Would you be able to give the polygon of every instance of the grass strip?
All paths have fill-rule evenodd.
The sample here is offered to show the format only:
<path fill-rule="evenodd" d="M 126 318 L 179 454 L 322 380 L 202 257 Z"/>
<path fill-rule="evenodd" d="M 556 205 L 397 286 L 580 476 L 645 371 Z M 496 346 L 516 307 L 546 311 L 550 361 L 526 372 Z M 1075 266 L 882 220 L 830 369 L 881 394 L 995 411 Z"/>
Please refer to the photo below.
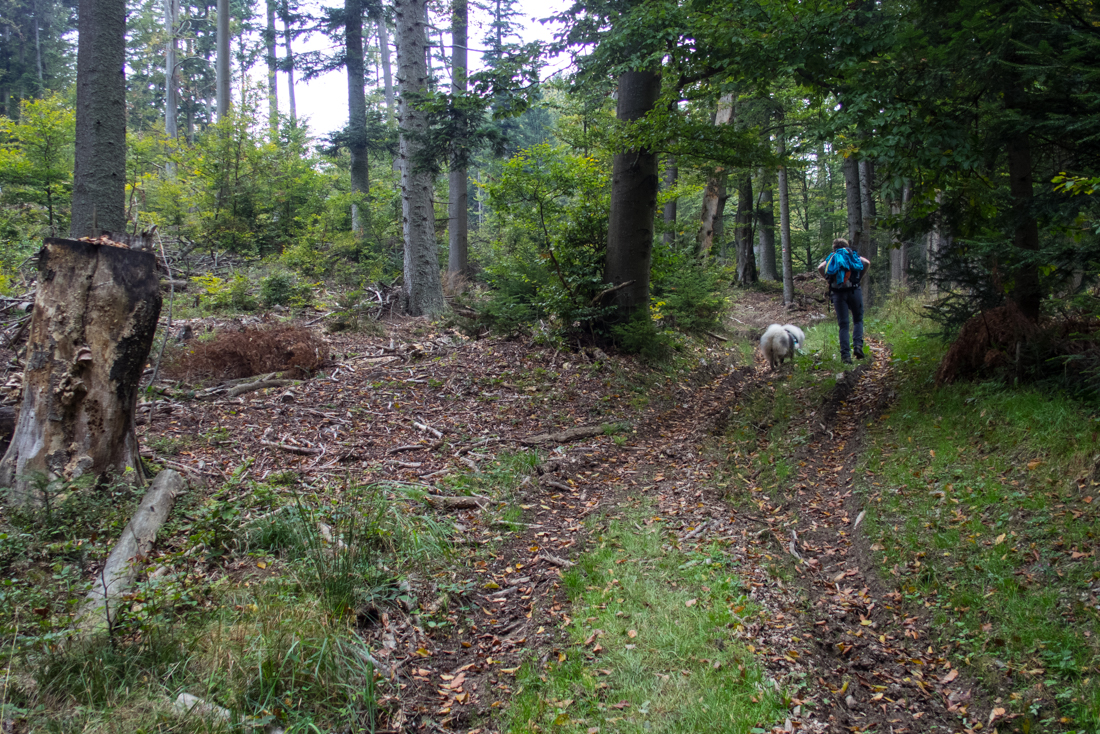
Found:
<path fill-rule="evenodd" d="M 562 577 L 572 600 L 574 617 L 568 625 L 572 646 L 555 652 L 545 663 L 529 662 L 519 673 L 517 694 L 509 710 L 509 732 L 670 732 L 762 732 L 761 725 L 783 719 L 783 700 L 736 636 L 745 619 L 756 612 L 723 553 L 683 552 L 663 543 L 663 523 L 629 517 L 611 521 L 593 549 Z"/>

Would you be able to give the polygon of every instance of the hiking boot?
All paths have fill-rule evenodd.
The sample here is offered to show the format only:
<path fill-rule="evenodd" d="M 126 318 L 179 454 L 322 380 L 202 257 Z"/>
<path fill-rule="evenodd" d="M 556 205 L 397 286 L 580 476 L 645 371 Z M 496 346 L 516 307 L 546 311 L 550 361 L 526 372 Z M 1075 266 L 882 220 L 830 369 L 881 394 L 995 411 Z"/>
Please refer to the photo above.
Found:
<path fill-rule="evenodd" d="M 862 346 L 856 346 L 854 349 L 854 354 L 856 358 L 861 360 L 865 358 L 864 350 Z"/>
<path fill-rule="evenodd" d="M 842 356 L 842 362 L 845 364 L 849 365 L 853 364 L 853 361 L 850 356 Z"/>

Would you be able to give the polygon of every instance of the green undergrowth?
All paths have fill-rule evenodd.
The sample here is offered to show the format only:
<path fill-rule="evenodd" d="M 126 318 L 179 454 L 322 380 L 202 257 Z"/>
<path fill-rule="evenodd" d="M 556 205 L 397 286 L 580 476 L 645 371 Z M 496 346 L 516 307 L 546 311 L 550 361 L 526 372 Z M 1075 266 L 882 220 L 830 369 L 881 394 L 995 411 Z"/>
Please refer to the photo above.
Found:
<path fill-rule="evenodd" d="M 760 732 L 783 716 L 783 701 L 774 684 L 768 681 L 737 635 L 746 619 L 757 613 L 721 548 L 708 552 L 682 552 L 667 544 L 664 524 L 638 516 L 613 521 L 601 532 L 596 528 L 598 547 L 580 558 L 577 565 L 562 576 L 574 605 L 568 628 L 572 644 L 553 653 L 545 663 L 530 662 L 519 672 L 517 693 L 508 712 L 507 732 L 527 732 Z"/>
<path fill-rule="evenodd" d="M 868 510 L 866 527 L 886 579 L 893 580 L 911 603 L 928 608 L 939 646 L 945 646 L 997 695 L 995 703 L 1017 717 L 1000 725 L 998 731 L 1100 732 L 1100 510 L 1100 412 L 1097 407 L 1045 386 L 1007 386 L 1000 382 L 966 383 L 936 388 L 933 377 L 945 345 L 921 334 L 928 329 L 909 304 L 895 303 L 876 322 L 892 345 L 898 399 L 886 414 L 870 424 L 860 467 Z"/>

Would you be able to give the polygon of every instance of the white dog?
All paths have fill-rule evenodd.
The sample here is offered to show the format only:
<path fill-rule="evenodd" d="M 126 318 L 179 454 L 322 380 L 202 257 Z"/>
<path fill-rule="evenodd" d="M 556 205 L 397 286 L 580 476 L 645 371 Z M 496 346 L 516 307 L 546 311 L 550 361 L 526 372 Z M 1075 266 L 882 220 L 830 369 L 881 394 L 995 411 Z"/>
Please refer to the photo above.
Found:
<path fill-rule="evenodd" d="M 789 358 L 793 360 L 795 351 L 805 342 L 805 336 L 802 330 L 796 326 L 789 324 L 782 326 L 773 323 L 763 334 L 760 344 L 762 352 L 769 363 L 772 371 L 777 370 L 784 360 Z"/>

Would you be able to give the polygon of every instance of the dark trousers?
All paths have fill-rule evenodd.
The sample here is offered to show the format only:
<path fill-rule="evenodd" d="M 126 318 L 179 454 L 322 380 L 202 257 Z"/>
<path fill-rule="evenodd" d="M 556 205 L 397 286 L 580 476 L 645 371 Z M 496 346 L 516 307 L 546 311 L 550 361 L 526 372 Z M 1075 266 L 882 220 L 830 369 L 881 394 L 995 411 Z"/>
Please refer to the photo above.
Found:
<path fill-rule="evenodd" d="M 838 321 L 840 349 L 842 359 L 850 359 L 851 351 L 849 340 L 849 312 L 851 313 L 853 328 L 852 340 L 857 348 L 862 348 L 864 344 L 863 335 L 863 305 L 861 287 L 846 289 L 837 289 L 832 291 L 832 300 Z"/>

